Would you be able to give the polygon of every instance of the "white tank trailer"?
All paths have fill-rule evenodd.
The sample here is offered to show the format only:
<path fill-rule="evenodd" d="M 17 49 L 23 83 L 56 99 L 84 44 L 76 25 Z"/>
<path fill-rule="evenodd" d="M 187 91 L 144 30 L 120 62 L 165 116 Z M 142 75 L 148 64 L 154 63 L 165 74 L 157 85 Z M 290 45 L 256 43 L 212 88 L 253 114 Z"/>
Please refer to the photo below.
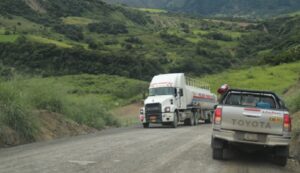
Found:
<path fill-rule="evenodd" d="M 210 123 L 212 122 L 214 107 L 217 103 L 217 97 L 215 94 L 211 93 L 208 85 L 186 77 L 183 73 L 175 73 L 173 74 L 165 74 L 154 76 L 150 84 L 149 91 L 149 95 L 144 102 L 144 107 L 140 111 L 140 120 L 143 124 L 144 128 L 148 128 L 151 123 L 155 124 L 170 125 L 175 128 L 177 127 L 178 123 L 182 122 L 186 125 L 194 126 L 198 124 L 200 119 L 206 123 Z"/>

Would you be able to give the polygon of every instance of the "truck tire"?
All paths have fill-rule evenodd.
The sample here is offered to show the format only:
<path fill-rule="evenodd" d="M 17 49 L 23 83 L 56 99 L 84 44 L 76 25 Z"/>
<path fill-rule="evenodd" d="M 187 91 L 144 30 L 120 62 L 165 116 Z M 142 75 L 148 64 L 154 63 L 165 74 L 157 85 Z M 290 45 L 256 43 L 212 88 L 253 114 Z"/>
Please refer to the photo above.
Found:
<path fill-rule="evenodd" d="M 194 125 L 198 125 L 199 123 L 199 118 L 197 114 L 198 113 L 194 113 Z"/>
<path fill-rule="evenodd" d="M 195 118 L 193 114 L 191 118 L 189 118 L 189 124 L 190 126 L 194 126 L 195 120 Z"/>
<path fill-rule="evenodd" d="M 179 114 L 175 113 L 174 118 L 174 120 L 171 125 L 172 125 L 172 128 L 177 128 L 178 124 L 178 115 Z"/>
<path fill-rule="evenodd" d="M 149 128 L 149 123 L 143 123 L 143 127 L 145 128 Z"/>
<path fill-rule="evenodd" d="M 211 124 L 213 120 L 212 121 L 213 117 L 213 116 L 209 114 L 208 117 L 209 118 L 205 120 L 206 125 L 207 124 Z"/>
<path fill-rule="evenodd" d="M 184 125 L 187 126 L 188 126 L 190 122 L 188 118 L 187 117 L 184 121 Z"/>

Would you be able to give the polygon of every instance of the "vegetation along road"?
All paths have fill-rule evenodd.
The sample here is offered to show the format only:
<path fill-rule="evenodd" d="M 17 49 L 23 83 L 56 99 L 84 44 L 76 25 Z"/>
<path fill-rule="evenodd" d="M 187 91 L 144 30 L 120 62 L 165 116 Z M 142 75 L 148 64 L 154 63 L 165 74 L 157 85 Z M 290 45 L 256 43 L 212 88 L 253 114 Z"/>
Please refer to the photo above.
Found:
<path fill-rule="evenodd" d="M 181 126 L 176 129 L 157 127 L 146 129 L 139 127 L 135 127 L 115 129 L 110 129 L 94 134 L 59 140 L 43 143 L 37 143 L 0 150 L 0 173 L 11 173 L 20 172 L 24 173 L 59 172 L 71 173 L 76 172 L 95 172 L 108 173 L 120 172 L 124 173 L 141 172 L 190 172 L 227 173 L 270 172 L 274 173 L 293 172 L 290 161 L 288 167 L 281 167 L 273 164 L 269 161 L 268 156 L 262 153 L 250 155 L 245 153 L 237 152 L 228 152 L 229 161 L 217 161 L 213 160 L 210 145 L 211 125 L 202 124 L 194 127 L 189 127 Z"/>

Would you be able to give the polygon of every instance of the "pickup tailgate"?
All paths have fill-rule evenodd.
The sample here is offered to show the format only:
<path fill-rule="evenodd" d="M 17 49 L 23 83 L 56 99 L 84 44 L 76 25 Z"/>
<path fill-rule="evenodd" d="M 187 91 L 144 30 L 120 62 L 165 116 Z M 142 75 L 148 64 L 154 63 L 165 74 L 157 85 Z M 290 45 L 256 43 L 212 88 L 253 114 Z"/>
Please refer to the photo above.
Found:
<path fill-rule="evenodd" d="M 284 112 L 282 111 L 270 109 L 264 109 L 253 107 L 254 108 L 248 107 L 234 106 L 226 105 L 222 107 L 222 117 L 221 128 L 224 129 L 242 131 L 257 133 L 261 133 L 272 134 L 282 135 L 283 133 L 283 120 Z"/>

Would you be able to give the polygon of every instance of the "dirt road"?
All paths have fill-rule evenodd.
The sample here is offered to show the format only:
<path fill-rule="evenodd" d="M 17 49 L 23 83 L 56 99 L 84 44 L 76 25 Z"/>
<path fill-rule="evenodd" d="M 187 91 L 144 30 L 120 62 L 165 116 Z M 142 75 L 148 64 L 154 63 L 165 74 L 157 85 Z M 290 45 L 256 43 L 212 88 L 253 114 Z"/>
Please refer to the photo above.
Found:
<path fill-rule="evenodd" d="M 272 164 L 264 154 L 257 155 L 253 155 L 238 153 L 227 161 L 218 161 L 212 160 L 210 144 L 211 125 L 202 125 L 194 127 L 180 127 L 176 129 L 168 128 L 159 128 L 143 129 L 140 127 L 134 127 L 122 129 L 112 129 L 90 135 L 81 136 L 48 142 L 31 144 L 7 149 L 0 149 L 0 172 L 3 173 L 51 173 L 55 172 L 64 173 L 84 172 L 99 173 L 133 173 L 168 172 L 197 173 L 201 172 L 210 173 L 278 173 L 293 172 L 289 167 L 283 168 Z"/>

